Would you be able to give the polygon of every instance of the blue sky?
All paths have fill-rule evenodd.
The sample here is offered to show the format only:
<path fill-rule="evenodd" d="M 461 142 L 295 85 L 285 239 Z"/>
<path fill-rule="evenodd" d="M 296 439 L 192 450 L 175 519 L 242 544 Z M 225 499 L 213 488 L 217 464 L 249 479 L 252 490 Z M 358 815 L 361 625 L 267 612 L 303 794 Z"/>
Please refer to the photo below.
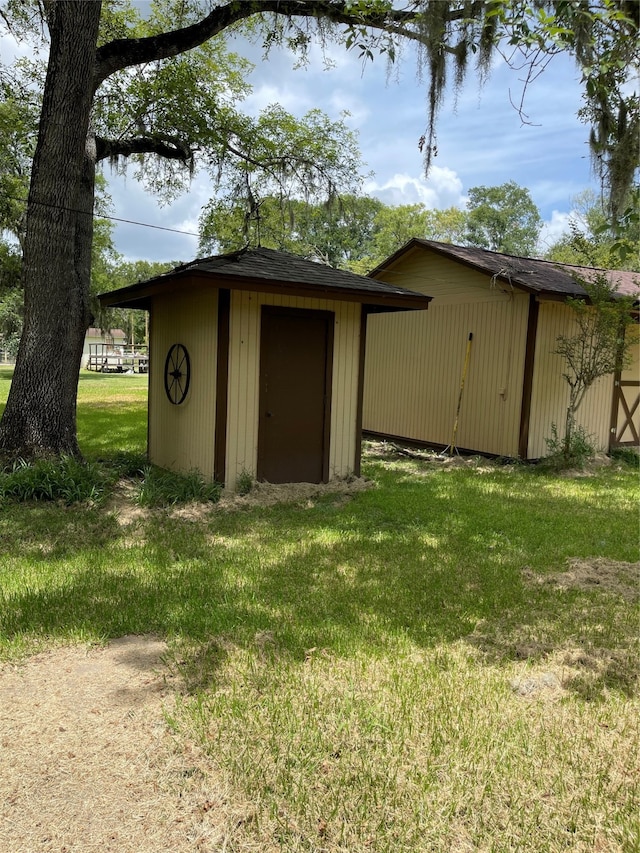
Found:
<path fill-rule="evenodd" d="M 251 59 L 256 66 L 251 78 L 253 92 L 241 107 L 252 114 L 275 102 L 299 117 L 317 107 L 336 120 L 347 110 L 346 123 L 357 132 L 366 172 L 374 172 L 364 189 L 389 204 L 424 203 L 428 208 L 463 207 L 469 188 L 480 185 L 493 186 L 512 180 L 528 189 L 544 220 L 543 245 L 559 235 L 566 226 L 574 197 L 587 188 L 598 190 L 598 184 L 592 172 L 587 143 L 588 127 L 578 121 L 576 114 L 581 105 L 579 74 L 569 56 L 556 56 L 541 76 L 529 86 L 524 107 L 529 123 L 525 125 L 511 102 L 519 103 L 522 92 L 522 72 L 511 71 L 499 57 L 488 81 L 481 88 L 473 70 L 456 98 L 451 90 L 445 97 L 438 120 L 438 155 L 427 178 L 418 144 L 426 124 L 426 82 L 418 80 L 415 60 L 410 51 L 389 75 L 384 58 L 364 65 L 357 55 L 333 44 L 328 53 L 334 67 L 327 69 L 319 48 L 312 48 L 309 66 L 295 69 L 295 58 L 285 50 L 272 50 L 268 61 L 262 61 L 261 48 L 238 39 L 229 48 Z M 185 232 L 196 232 L 199 213 L 214 191 L 206 175 L 196 175 L 189 191 L 169 206 L 162 206 L 133 179 L 115 176 L 106 169 L 115 216 Z M 197 255 L 197 237 L 118 222 L 114 231 L 116 249 L 128 259 L 188 261 Z M 5 61 L 18 51 L 10 39 L 0 39 L 0 57 Z"/>
<path fill-rule="evenodd" d="M 252 114 L 272 103 L 278 103 L 298 117 L 317 107 L 336 119 L 347 110 L 346 122 L 358 135 L 366 170 L 375 173 L 364 189 L 389 204 L 424 203 L 428 208 L 463 207 L 468 189 L 480 185 L 494 186 L 512 180 L 528 189 L 546 224 L 542 238 L 546 243 L 566 228 L 574 197 L 587 188 L 598 189 L 590 164 L 587 141 L 588 129 L 575 116 L 582 103 L 578 72 L 569 56 L 558 56 L 528 89 L 524 108 L 530 123 L 525 125 L 511 101 L 519 103 L 522 91 L 522 74 L 508 69 L 502 60 L 497 61 L 490 79 L 481 88 L 473 71 L 456 99 L 451 91 L 445 99 L 438 120 L 438 155 L 427 178 L 424 174 L 423 159 L 417 147 L 426 120 L 426 83 L 417 79 L 415 62 L 409 54 L 389 77 L 384 59 L 363 66 L 357 56 L 334 46 L 329 54 L 335 66 L 327 70 L 319 50 L 313 50 L 309 66 L 294 70 L 295 59 L 285 51 L 273 51 L 265 63 L 256 47 L 239 42 L 231 48 L 257 62 L 251 78 L 253 92 L 243 107 Z M 202 174 L 194 180 L 190 192 L 168 207 L 162 207 L 131 179 L 110 179 L 115 215 L 195 233 L 200 210 L 213 193 L 210 183 Z M 187 260 L 197 255 L 197 239 L 121 223 L 115 230 L 117 249 L 127 257 L 160 260 Z"/>

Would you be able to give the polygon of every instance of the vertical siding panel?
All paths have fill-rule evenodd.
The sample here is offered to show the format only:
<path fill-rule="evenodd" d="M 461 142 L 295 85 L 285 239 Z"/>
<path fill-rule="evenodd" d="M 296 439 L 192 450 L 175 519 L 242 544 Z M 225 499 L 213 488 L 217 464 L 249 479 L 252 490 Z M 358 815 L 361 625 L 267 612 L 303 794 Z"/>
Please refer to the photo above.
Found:
<path fill-rule="evenodd" d="M 488 277 L 477 275 L 463 290 L 458 282 L 450 295 L 443 284 L 427 311 L 370 317 L 367 336 L 363 429 L 446 446 L 451 443 L 469 334 L 473 333 L 469 363 L 461 404 L 456 445 L 478 451 L 513 456 L 517 455 L 528 302 L 526 295 L 513 292 L 505 294 L 490 288 Z M 430 291 L 437 288 L 433 283 L 403 278 L 403 286 Z"/>
<path fill-rule="evenodd" d="M 237 473 L 235 465 L 238 454 L 238 417 L 239 403 L 238 370 L 240 358 L 240 347 L 241 331 L 238 326 L 241 311 L 240 300 L 242 295 L 232 290 L 230 298 L 229 339 L 229 360 L 227 402 L 227 442 L 225 463 L 226 483 L 235 486 Z"/>
<path fill-rule="evenodd" d="M 162 467 L 181 471 L 197 470 L 207 478 L 213 477 L 213 464 L 215 429 L 215 385 L 217 350 L 217 289 L 208 289 L 185 294 L 179 301 L 170 296 L 156 298 L 153 305 L 154 321 L 154 344 L 151 355 L 149 430 L 149 455 L 152 462 Z M 167 399 L 164 388 L 164 364 L 168 350 L 174 343 L 181 343 L 188 349 L 191 365 L 191 379 L 189 391 L 184 403 L 178 406 L 171 404 Z"/>
<path fill-rule="evenodd" d="M 360 325 L 360 306 L 352 303 L 343 303 L 336 313 L 336 362 L 334 366 L 334 389 L 332 403 L 332 419 L 336 417 L 335 426 L 332 430 L 332 443 L 335 447 L 333 463 L 334 476 L 340 477 L 352 473 L 355 467 L 357 410 Z"/>
<path fill-rule="evenodd" d="M 558 335 L 571 335 L 575 327 L 571 309 L 563 304 L 543 301 L 540 306 L 532 391 L 531 419 L 528 457 L 538 458 L 548 454 L 546 441 L 551 435 L 552 424 L 556 424 L 560 438 L 563 434 L 569 395 L 568 385 L 562 375 L 565 369 L 564 359 L 554 353 Z M 613 389 L 613 376 L 600 377 L 587 392 L 583 401 L 576 414 L 576 422 L 585 429 L 599 449 L 608 449 L 609 422 Z"/>
<path fill-rule="evenodd" d="M 229 375 L 229 398 L 233 400 L 233 405 L 229 407 L 227 457 L 227 487 L 234 488 L 238 475 L 244 471 L 254 476 L 257 462 L 258 396 L 259 386 L 259 338 L 260 304 L 256 293 L 234 292 L 232 298 L 230 337 L 231 360 Z"/>

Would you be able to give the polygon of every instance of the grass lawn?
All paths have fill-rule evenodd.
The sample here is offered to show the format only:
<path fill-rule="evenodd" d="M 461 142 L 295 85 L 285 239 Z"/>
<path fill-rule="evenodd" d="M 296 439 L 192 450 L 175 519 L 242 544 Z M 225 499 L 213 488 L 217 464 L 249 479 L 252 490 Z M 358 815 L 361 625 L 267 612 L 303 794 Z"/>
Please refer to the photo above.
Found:
<path fill-rule="evenodd" d="M 8 660 L 57 643 L 102 641 L 130 633 L 155 633 L 170 640 L 172 666 L 182 674 L 184 690 L 168 721 L 179 745 L 199 752 L 240 803 L 251 803 L 247 816 L 230 827 L 228 853 L 243 851 L 534 851 L 640 851 L 639 625 L 638 531 L 638 470 L 621 463 L 576 477 L 546 473 L 530 466 L 452 465 L 376 452 L 370 447 L 362 471 L 375 485 L 346 501 L 338 494 L 274 506 L 180 514 L 170 509 L 147 511 L 123 525 L 110 505 L 4 504 L 0 506 L 0 657 Z M 146 440 L 146 378 L 82 373 L 78 409 L 80 443 L 88 459 L 101 459 L 120 450 L 144 452 Z M 10 373 L 0 369 L 0 402 L 6 398 Z"/>

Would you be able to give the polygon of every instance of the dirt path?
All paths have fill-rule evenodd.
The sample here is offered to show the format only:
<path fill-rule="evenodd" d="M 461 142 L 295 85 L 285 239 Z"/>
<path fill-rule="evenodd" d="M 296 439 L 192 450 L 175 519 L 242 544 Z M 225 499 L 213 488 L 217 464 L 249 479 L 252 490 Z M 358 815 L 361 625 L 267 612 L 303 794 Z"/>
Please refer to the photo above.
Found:
<path fill-rule="evenodd" d="M 198 769 L 196 758 L 175 750 L 162 710 L 171 706 L 173 693 L 166 680 L 161 659 L 166 645 L 150 637 L 124 637 L 100 648 L 62 648 L 38 655 L 19 665 L 6 665 L 0 669 L 0 853 L 98 853 L 152 853 L 219 849 L 224 840 L 226 803 L 222 790 L 211 790 L 211 780 Z"/>

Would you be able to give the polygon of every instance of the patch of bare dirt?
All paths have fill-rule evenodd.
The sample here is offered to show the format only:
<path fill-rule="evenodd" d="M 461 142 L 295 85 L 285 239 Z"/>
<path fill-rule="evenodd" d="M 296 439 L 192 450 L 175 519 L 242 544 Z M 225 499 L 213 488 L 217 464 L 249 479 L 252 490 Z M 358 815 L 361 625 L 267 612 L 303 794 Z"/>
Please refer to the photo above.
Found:
<path fill-rule="evenodd" d="M 164 715 L 173 705 L 174 688 L 163 662 L 166 645 L 153 637 L 125 637 L 98 648 L 64 647 L 35 656 L 20 664 L 0 667 L 0 851 L 6 853 L 150 853 L 224 849 L 228 827 L 247 819 L 247 809 L 232 805 L 222 785 L 201 768 L 199 757 L 175 748 Z"/>
<path fill-rule="evenodd" d="M 629 601 L 637 601 L 640 597 L 640 562 L 630 563 L 598 557 L 586 560 L 578 558 L 568 560 L 566 571 L 545 575 L 541 575 L 527 568 L 523 570 L 524 577 L 530 583 L 550 585 L 559 590 L 572 588 L 585 589 L 598 589 L 618 595 Z"/>
<path fill-rule="evenodd" d="M 369 459 L 380 459 L 388 461 L 416 461 L 424 464 L 426 471 L 441 470 L 451 470 L 459 468 L 471 468 L 480 473 L 492 472 L 497 467 L 504 468 L 509 464 L 515 464 L 478 455 L 461 454 L 455 448 L 452 452 L 450 448 L 440 451 L 428 448 L 415 447 L 394 442 L 379 440 L 368 440 L 364 453 Z"/>
<path fill-rule="evenodd" d="M 116 497 L 107 505 L 107 510 L 114 513 L 121 527 L 127 527 L 154 515 L 168 512 L 171 517 L 197 521 L 217 512 L 228 512 L 257 507 L 269 507 L 284 503 L 298 504 L 304 507 L 312 508 L 318 499 L 327 495 L 335 495 L 335 503 L 346 504 L 352 496 L 364 490 L 375 487 L 375 482 L 363 478 L 351 478 L 347 480 L 335 480 L 325 484 L 294 483 L 286 484 L 254 483 L 250 491 L 243 495 L 231 492 L 224 492 L 218 502 L 192 502 L 165 509 L 141 507 L 134 502 L 134 486 L 130 484 L 120 484 Z"/>
<path fill-rule="evenodd" d="M 213 510 L 226 511 L 244 508 L 267 507 L 282 503 L 290 503 L 299 504 L 311 508 L 319 498 L 328 495 L 335 495 L 336 499 L 345 501 L 355 494 L 374 487 L 374 482 L 363 478 L 351 478 L 347 480 L 335 480 L 325 484 L 294 483 L 286 484 L 255 483 L 247 494 L 242 495 L 224 492 L 218 504 L 212 505 Z"/>

